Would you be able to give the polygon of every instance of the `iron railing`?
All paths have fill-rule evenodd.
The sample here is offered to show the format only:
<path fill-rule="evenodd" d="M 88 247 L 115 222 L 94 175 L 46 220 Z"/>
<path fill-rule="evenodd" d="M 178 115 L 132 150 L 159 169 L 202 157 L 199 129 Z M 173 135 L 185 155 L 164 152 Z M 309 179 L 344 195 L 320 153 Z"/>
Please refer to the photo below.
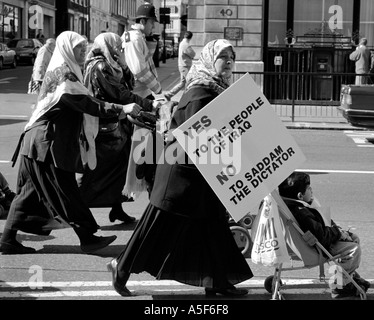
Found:
<path fill-rule="evenodd" d="M 355 84 L 356 73 L 327 73 L 285 72 L 248 72 L 272 105 L 278 109 L 278 114 L 283 114 L 289 116 L 294 121 L 296 116 L 310 115 L 317 117 L 339 117 L 340 113 L 335 111 L 336 107 L 340 105 L 341 93 L 341 86 L 347 84 Z M 233 72 L 233 79 L 234 82 L 241 78 L 246 72 Z M 370 84 L 374 84 L 374 74 L 365 74 Z M 305 110 L 300 114 L 295 114 L 296 110 Z M 305 112 L 307 106 L 310 108 Z"/>

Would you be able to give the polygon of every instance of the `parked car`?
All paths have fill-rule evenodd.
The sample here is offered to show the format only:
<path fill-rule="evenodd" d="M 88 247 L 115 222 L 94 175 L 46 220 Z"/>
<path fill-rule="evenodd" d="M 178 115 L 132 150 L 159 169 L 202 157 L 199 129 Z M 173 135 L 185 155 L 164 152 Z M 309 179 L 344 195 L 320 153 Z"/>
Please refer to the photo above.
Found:
<path fill-rule="evenodd" d="M 342 85 L 341 92 L 341 98 L 340 105 L 338 109 L 342 114 L 345 119 L 352 125 L 356 127 L 366 128 L 373 130 L 374 128 L 374 106 L 373 102 L 374 96 L 374 85 Z"/>
<path fill-rule="evenodd" d="M 38 39 L 14 39 L 10 41 L 9 41 L 7 45 L 11 49 L 15 50 L 16 54 L 17 62 L 28 62 L 32 65 L 34 64 L 37 54 L 39 50 L 43 45 Z"/>
<path fill-rule="evenodd" d="M 5 65 L 9 65 L 13 68 L 16 68 L 17 64 L 16 57 L 16 53 L 15 51 L 8 48 L 8 46 L 2 43 L 0 43 L 0 71 Z"/>
<path fill-rule="evenodd" d="M 165 43 L 165 47 L 166 59 L 168 59 L 172 57 L 174 57 L 174 50 L 172 45 L 172 41 L 170 40 L 166 40 Z M 163 58 L 164 42 L 163 40 L 159 40 L 159 60 L 161 60 Z"/>

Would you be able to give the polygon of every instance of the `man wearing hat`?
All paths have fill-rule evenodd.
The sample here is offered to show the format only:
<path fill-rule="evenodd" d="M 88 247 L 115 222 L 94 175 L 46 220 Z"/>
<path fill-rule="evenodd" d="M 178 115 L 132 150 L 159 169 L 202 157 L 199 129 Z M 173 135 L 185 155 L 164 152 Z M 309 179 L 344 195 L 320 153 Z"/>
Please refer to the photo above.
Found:
<path fill-rule="evenodd" d="M 157 95 L 162 93 L 162 88 L 158 78 L 157 71 L 153 61 L 153 55 L 156 49 L 157 43 L 156 41 L 148 41 L 145 39 L 151 36 L 156 22 L 158 22 L 155 11 L 155 7 L 147 2 L 137 9 L 135 20 L 136 23 L 132 26 L 130 31 L 125 31 L 122 37 L 126 60 L 128 66 L 135 78 L 135 86 L 133 92 L 143 98 L 147 98 L 154 99 L 153 94 Z"/>
<path fill-rule="evenodd" d="M 136 23 L 132 26 L 130 31 L 125 31 L 121 38 L 123 42 L 122 44 L 124 51 L 126 62 L 135 79 L 135 83 L 133 93 L 143 98 L 154 100 L 154 95 L 161 95 L 162 89 L 153 59 L 154 52 L 156 51 L 157 43 L 151 36 L 156 22 L 158 22 L 155 11 L 155 7 L 151 4 L 146 2 L 137 9 L 135 20 Z M 124 195 L 136 197 L 142 192 L 149 192 L 148 186 L 154 172 L 153 165 L 151 170 L 145 171 L 145 165 L 140 167 L 138 163 L 135 163 L 135 159 L 131 155 L 128 167 L 126 179 L 126 184 L 123 191 Z M 145 146 L 150 136 L 148 129 L 135 126 L 133 134 L 133 142 L 131 148 L 130 154 L 133 155 L 140 144 L 144 142 Z"/>

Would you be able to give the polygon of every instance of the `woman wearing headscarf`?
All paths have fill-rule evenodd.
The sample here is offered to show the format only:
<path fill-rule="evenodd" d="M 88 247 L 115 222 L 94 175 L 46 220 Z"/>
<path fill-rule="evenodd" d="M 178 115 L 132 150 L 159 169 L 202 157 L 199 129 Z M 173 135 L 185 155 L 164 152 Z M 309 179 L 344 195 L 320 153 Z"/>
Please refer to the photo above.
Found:
<path fill-rule="evenodd" d="M 119 120 L 118 117 L 100 119 L 99 132 L 96 138 L 97 165 L 94 170 L 86 169 L 83 175 L 79 177 L 78 182 L 83 199 L 91 207 L 110 207 L 109 219 L 112 223 L 117 219 L 125 223 L 132 223 L 136 220 L 123 211 L 122 202 L 126 202 L 127 197 L 121 194 L 125 185 L 131 147 L 131 138 L 133 131 L 133 124 L 127 119 Z M 101 100 L 121 104 L 137 103 L 145 111 L 153 111 L 159 104 L 131 93 L 132 88 L 131 73 L 125 64 L 125 59 L 122 47 L 122 40 L 120 36 L 114 33 L 107 32 L 101 34 L 96 38 L 86 61 L 84 80 L 85 85 L 95 97 Z"/>
<path fill-rule="evenodd" d="M 34 253 L 36 249 L 25 247 L 15 239 L 18 231 L 39 235 L 49 235 L 51 230 L 68 226 L 73 228 L 79 238 L 81 250 L 86 253 L 91 253 L 107 246 L 117 238 L 115 236 L 105 237 L 95 236 L 98 226 L 90 210 L 81 198 L 75 175 L 77 173 L 83 173 L 86 165 L 93 169 L 96 165 L 96 156 L 94 139 L 98 131 L 98 118 L 124 117 L 128 114 L 135 116 L 140 112 L 140 106 L 133 104 L 124 106 L 101 101 L 91 96 L 88 90 L 83 84 L 83 77 L 80 67 L 85 61 L 87 41 L 77 33 L 68 31 L 60 34 L 56 41 L 56 47 L 43 82 L 36 107 L 22 135 L 13 160 L 14 164 L 20 154 L 20 160 L 16 196 L 12 203 L 0 243 L 0 251 L 6 254 L 21 254 Z"/>
<path fill-rule="evenodd" d="M 194 164 L 172 164 L 166 159 L 166 164 L 158 164 L 154 186 L 149 205 L 145 211 L 125 249 L 118 257 L 106 265 L 112 274 L 113 287 L 120 294 L 124 296 L 132 294 L 126 287 L 126 283 L 131 273 L 148 272 L 159 280 L 173 280 L 190 285 L 204 287 L 207 295 L 217 295 L 240 296 L 249 293 L 244 289 L 238 289 L 234 285 L 254 277 L 244 257 L 241 253 L 231 233 L 225 208 Z M 209 43 L 203 48 L 199 61 L 193 66 L 187 77 L 187 87 L 173 116 L 170 130 L 177 128 L 229 87 L 236 54 L 231 44 L 225 40 L 217 40 Z M 174 139 L 166 145 L 166 151 L 172 143 L 178 143 Z"/>
<path fill-rule="evenodd" d="M 56 44 L 56 40 L 51 38 L 47 40 L 45 45 L 41 48 L 39 50 L 35 61 L 31 78 L 29 85 L 29 89 L 28 94 L 39 94 L 42 83 L 46 72 L 53 54 Z"/>

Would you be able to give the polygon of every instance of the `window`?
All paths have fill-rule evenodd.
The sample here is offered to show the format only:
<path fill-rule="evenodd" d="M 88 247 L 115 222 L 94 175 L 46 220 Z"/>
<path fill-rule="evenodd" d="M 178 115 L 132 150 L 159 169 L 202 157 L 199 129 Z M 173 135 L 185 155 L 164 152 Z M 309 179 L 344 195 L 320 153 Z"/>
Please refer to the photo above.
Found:
<path fill-rule="evenodd" d="M 269 0 L 269 45 L 273 44 L 276 45 L 280 44 L 284 44 L 283 40 L 286 36 L 287 28 L 287 0 Z"/>
<path fill-rule="evenodd" d="M 308 33 L 314 33 L 321 32 L 323 28 L 329 28 L 324 31 L 328 33 L 334 32 L 342 35 L 346 37 L 351 37 L 353 32 L 352 28 L 353 22 L 353 7 L 354 1 L 350 0 L 269 0 L 269 12 L 268 37 L 269 45 L 284 45 L 286 36 L 290 36 L 287 29 L 288 24 L 292 26 L 292 37 L 303 36 Z M 366 21 L 369 22 L 374 13 L 373 9 L 374 5 L 371 0 L 361 0 L 361 12 L 365 13 L 367 18 Z M 371 26 L 373 26 L 372 22 L 365 28 L 373 32 Z M 294 4 L 293 10 L 288 10 L 288 6 Z"/>
<path fill-rule="evenodd" d="M 368 46 L 373 48 L 374 44 L 374 29 L 373 31 L 374 25 L 373 17 L 374 13 L 374 2 L 371 0 L 361 0 L 360 21 L 360 35 L 359 33 L 360 38 L 365 37 L 368 39 Z"/>
<path fill-rule="evenodd" d="M 322 23 L 326 22 L 325 27 L 330 28 L 324 31 L 336 32 L 345 36 L 352 36 L 353 0 L 308 0 L 306 5 L 306 1 L 295 1 L 294 30 L 295 36 L 301 36 L 307 33 L 318 31 L 322 29 Z M 335 17 L 336 17 L 342 20 L 340 21 L 336 21 Z M 339 12 L 335 11 L 335 7 L 339 9 Z M 337 23 L 341 22 L 341 24 Z"/>

